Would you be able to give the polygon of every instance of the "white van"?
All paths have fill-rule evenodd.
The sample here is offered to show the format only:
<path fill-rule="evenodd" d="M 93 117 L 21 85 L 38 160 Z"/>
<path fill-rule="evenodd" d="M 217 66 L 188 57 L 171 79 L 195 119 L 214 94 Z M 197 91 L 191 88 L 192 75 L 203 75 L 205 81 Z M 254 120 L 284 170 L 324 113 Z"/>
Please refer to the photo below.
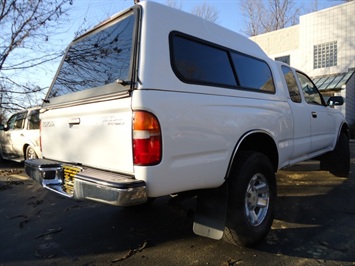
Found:
<path fill-rule="evenodd" d="M 20 111 L 14 114 L 10 117 L 5 125 L 0 125 L 0 154 L 3 159 L 11 160 L 21 162 L 27 159 L 35 159 L 41 157 L 41 152 L 40 148 L 39 139 L 40 134 L 39 129 L 40 124 L 39 113 L 40 108 L 36 107 Z"/>

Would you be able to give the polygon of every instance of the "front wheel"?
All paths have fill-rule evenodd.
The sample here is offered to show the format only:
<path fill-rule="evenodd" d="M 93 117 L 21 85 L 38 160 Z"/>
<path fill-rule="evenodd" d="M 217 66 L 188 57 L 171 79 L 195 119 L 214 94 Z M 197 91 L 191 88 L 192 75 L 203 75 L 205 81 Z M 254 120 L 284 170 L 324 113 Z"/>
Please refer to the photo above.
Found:
<path fill-rule="evenodd" d="M 251 246 L 259 242 L 264 239 L 270 230 L 274 217 L 274 207 L 277 193 L 276 188 L 276 183 L 275 172 L 269 159 L 263 154 L 256 152 L 241 152 L 237 158 L 228 180 L 229 184 L 228 207 L 226 224 L 224 232 L 224 239 L 233 244 L 240 244 L 244 246 Z"/>

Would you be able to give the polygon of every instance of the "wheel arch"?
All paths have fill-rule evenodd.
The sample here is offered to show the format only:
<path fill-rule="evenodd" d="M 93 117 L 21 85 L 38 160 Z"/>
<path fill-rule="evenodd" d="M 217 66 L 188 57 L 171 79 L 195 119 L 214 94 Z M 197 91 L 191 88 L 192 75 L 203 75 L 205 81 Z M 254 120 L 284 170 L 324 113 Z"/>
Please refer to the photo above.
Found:
<path fill-rule="evenodd" d="M 27 149 L 30 145 L 31 144 L 25 143 L 23 147 L 23 155 L 25 160 L 26 158 L 26 151 Z"/>
<path fill-rule="evenodd" d="M 236 146 L 230 161 L 226 176 L 226 180 L 227 179 L 234 164 L 238 154 L 242 151 L 254 151 L 259 152 L 265 155 L 270 161 L 276 174 L 278 168 L 278 164 L 279 158 L 277 146 L 274 140 L 270 134 L 264 131 L 257 130 L 259 131 L 252 131 L 247 133 L 241 137 Z"/>
<path fill-rule="evenodd" d="M 33 146 L 29 143 L 25 143 L 23 146 L 23 159 L 25 160 L 29 159 L 27 157 L 27 151 L 28 147 L 32 147 L 33 150 Z"/>
<path fill-rule="evenodd" d="M 340 130 L 338 136 L 339 139 L 340 134 L 345 133 L 350 140 L 350 132 L 349 125 L 345 122 L 341 125 Z"/>

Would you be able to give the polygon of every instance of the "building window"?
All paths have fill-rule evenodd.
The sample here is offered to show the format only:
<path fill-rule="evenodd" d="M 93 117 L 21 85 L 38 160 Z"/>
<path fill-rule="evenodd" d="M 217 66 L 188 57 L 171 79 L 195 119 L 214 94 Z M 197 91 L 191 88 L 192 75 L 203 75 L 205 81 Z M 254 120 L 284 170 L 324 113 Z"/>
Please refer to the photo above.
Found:
<path fill-rule="evenodd" d="M 335 40 L 334 42 L 330 42 L 317 45 L 314 45 L 314 69 L 323 68 L 337 65 L 337 43 Z"/>
<path fill-rule="evenodd" d="M 275 60 L 278 61 L 288 64 L 289 66 L 290 64 L 290 55 L 286 55 L 288 56 L 276 57 Z"/>

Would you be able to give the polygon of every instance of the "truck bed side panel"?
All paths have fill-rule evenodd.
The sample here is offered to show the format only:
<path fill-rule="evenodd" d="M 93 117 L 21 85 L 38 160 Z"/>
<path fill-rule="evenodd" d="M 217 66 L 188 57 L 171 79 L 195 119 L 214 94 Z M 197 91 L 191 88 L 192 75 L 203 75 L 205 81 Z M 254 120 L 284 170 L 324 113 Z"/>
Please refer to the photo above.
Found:
<path fill-rule="evenodd" d="M 159 120 L 161 126 L 163 141 L 163 158 L 161 164 L 154 166 L 135 166 L 135 177 L 146 181 L 149 196 L 154 197 L 187 190 L 216 187 L 221 185 L 224 181 L 230 160 L 238 142 L 245 133 L 255 130 L 263 131 L 274 139 L 281 154 L 288 154 L 292 152 L 292 146 L 289 142 L 292 136 L 292 122 L 290 110 L 287 102 L 225 96 L 208 95 L 150 90 L 140 90 L 134 92 L 132 106 L 138 110 L 144 109 L 155 114 Z"/>

